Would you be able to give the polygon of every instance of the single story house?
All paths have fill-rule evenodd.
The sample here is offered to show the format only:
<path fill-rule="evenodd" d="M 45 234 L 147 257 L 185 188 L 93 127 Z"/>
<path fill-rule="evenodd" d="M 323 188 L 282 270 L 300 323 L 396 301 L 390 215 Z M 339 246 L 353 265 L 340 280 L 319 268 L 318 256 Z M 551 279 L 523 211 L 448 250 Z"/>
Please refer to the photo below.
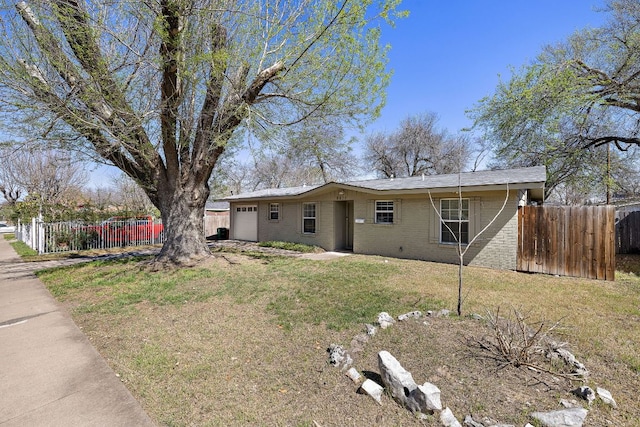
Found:
<path fill-rule="evenodd" d="M 545 166 L 504 170 L 480 171 L 455 174 L 343 182 L 331 182 L 327 184 L 262 190 L 230 196 L 223 200 L 230 202 L 230 239 L 253 241 L 286 241 L 315 245 L 331 251 L 352 251 L 359 254 L 368 254 L 451 263 L 458 263 L 456 244 L 458 238 L 466 245 L 497 216 L 495 220 L 480 237 L 473 242 L 465 257 L 465 264 L 494 268 L 516 270 L 518 224 L 517 208 L 526 204 L 542 202 L 546 177 Z"/>

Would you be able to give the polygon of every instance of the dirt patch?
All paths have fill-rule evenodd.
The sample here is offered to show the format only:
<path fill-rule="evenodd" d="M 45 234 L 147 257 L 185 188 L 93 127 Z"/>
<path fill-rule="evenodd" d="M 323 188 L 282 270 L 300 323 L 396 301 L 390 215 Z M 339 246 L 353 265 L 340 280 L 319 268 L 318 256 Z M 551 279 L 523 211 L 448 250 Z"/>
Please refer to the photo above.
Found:
<path fill-rule="evenodd" d="M 326 348 L 331 342 L 348 343 L 355 331 L 336 333 L 319 326 L 307 326 L 304 330 L 284 331 L 262 313 L 246 310 L 226 300 L 179 308 L 154 306 L 143 304 L 138 307 L 145 322 L 131 330 L 125 319 L 113 319 L 111 331 L 87 331 L 93 342 L 152 416 L 162 425 L 310 425 L 314 422 L 321 426 L 368 425 L 439 425 L 435 416 L 421 421 L 385 395 L 381 406 L 368 396 L 357 393 L 357 387 L 338 369 L 327 364 Z M 377 353 L 382 350 L 390 351 L 413 376 L 417 383 L 429 381 L 441 388 L 443 404 L 451 408 L 461 421 L 469 413 L 477 420 L 489 419 L 524 426 L 530 412 L 559 409 L 559 400 L 573 398 L 569 392 L 574 385 L 564 379 L 511 367 L 500 369 L 496 364 L 472 351 L 467 344 L 469 338 L 480 336 L 488 332 L 482 321 L 470 320 L 439 319 L 413 320 L 398 324 L 372 338 L 361 354 L 355 355 L 355 367 L 366 376 L 378 381 Z M 598 406 L 589 413 L 589 425 L 626 425 L 605 407 Z"/>

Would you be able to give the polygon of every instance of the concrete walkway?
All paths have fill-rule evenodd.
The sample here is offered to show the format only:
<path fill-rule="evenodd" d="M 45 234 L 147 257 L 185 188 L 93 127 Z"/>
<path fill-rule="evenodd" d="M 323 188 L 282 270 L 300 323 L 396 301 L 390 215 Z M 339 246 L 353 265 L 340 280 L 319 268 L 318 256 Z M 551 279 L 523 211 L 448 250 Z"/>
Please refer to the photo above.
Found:
<path fill-rule="evenodd" d="M 33 273 L 37 269 L 75 262 L 79 260 L 54 261 L 41 263 L 23 263 L 4 237 L 0 234 L 0 426 L 154 426 L 152 421 L 70 317 L 66 311 L 51 295 Z"/>

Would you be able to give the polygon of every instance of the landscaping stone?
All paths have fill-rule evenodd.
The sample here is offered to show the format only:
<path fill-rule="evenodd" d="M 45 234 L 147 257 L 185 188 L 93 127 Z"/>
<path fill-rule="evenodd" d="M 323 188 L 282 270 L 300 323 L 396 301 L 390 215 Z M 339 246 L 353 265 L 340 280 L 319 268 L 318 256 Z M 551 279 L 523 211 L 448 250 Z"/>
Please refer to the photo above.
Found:
<path fill-rule="evenodd" d="M 348 368 L 353 362 L 353 360 L 346 350 L 342 346 L 335 344 L 331 344 L 327 350 L 329 354 L 329 363 L 334 366 L 344 369 Z"/>
<path fill-rule="evenodd" d="M 467 415 L 464 420 L 464 425 L 468 427 L 485 427 L 482 423 L 476 422 L 471 415 Z"/>
<path fill-rule="evenodd" d="M 378 323 L 382 329 L 385 329 L 395 323 L 395 320 L 386 312 L 381 312 L 378 316 Z"/>
<path fill-rule="evenodd" d="M 398 321 L 404 321 L 409 319 L 410 318 L 420 318 L 422 315 L 421 311 L 414 311 L 412 312 L 406 313 L 399 316 L 398 317 Z"/>
<path fill-rule="evenodd" d="M 419 403 L 421 407 L 425 408 L 430 411 L 435 410 L 442 410 L 441 397 L 440 399 L 441 392 L 439 388 L 433 384 L 426 382 L 422 385 L 418 385 L 416 389 L 412 393 L 415 400 Z"/>
<path fill-rule="evenodd" d="M 365 327 L 367 335 L 372 336 L 374 336 L 377 332 L 377 328 L 374 326 L 370 324 L 365 324 Z"/>
<path fill-rule="evenodd" d="M 560 403 L 563 407 L 568 408 L 580 407 L 579 403 L 575 400 L 574 399 L 570 400 L 562 399 L 561 398 Z"/>
<path fill-rule="evenodd" d="M 352 340 L 350 344 L 350 348 L 349 352 L 355 356 L 355 354 L 363 351 L 367 342 L 369 341 L 370 336 L 365 333 L 362 333 L 355 336 Z"/>
<path fill-rule="evenodd" d="M 446 427 L 463 427 L 460 423 L 456 418 L 450 409 L 447 406 L 440 414 L 440 422 Z"/>
<path fill-rule="evenodd" d="M 361 385 L 361 389 L 379 403 L 381 404 L 381 397 L 383 393 L 384 389 L 381 385 L 377 384 L 374 380 L 368 379 Z"/>
<path fill-rule="evenodd" d="M 483 419 L 482 423 L 474 420 L 471 415 L 467 415 L 464 420 L 463 425 L 467 427 L 517 427 L 511 424 L 502 424 L 495 421 L 487 418 Z M 528 427 L 534 427 L 528 424 L 524 427 L 530 426 Z"/>
<path fill-rule="evenodd" d="M 397 399 L 403 399 L 408 396 L 411 391 L 417 387 L 417 386 L 410 372 L 406 371 L 401 365 L 398 360 L 387 351 L 381 351 L 378 355 L 378 360 L 380 371 L 384 384 L 390 390 L 393 397 Z"/>
<path fill-rule="evenodd" d="M 590 387 L 586 386 L 582 386 L 572 391 L 573 394 L 587 401 L 590 406 L 595 399 L 595 392 Z"/>
<path fill-rule="evenodd" d="M 581 427 L 588 413 L 587 409 L 581 408 L 570 408 L 566 409 L 547 412 L 535 412 L 531 414 L 532 417 L 541 422 L 544 427 Z"/>
<path fill-rule="evenodd" d="M 597 387 L 596 390 L 598 396 L 604 403 L 613 407 L 613 408 L 617 408 L 617 404 L 616 402 L 609 391 L 603 388 Z"/>
<path fill-rule="evenodd" d="M 426 414 L 432 414 L 434 410 L 439 410 L 442 408 L 440 400 L 440 390 L 434 385 L 429 383 L 419 386 L 414 380 L 410 372 L 406 371 L 397 360 L 388 351 L 381 351 L 378 356 L 379 367 L 383 382 L 390 392 L 393 398 L 400 404 L 413 412 L 420 412 Z"/>
<path fill-rule="evenodd" d="M 358 383 L 361 381 L 362 377 L 361 375 L 355 368 L 351 367 L 351 368 L 347 370 L 346 374 L 354 383 Z"/>
<path fill-rule="evenodd" d="M 560 357 L 566 364 L 572 368 L 573 373 L 580 376 L 584 378 L 588 377 L 589 373 L 585 366 L 580 362 L 576 358 L 571 352 L 564 348 L 554 345 L 552 348 L 552 352 L 551 357 Z"/>

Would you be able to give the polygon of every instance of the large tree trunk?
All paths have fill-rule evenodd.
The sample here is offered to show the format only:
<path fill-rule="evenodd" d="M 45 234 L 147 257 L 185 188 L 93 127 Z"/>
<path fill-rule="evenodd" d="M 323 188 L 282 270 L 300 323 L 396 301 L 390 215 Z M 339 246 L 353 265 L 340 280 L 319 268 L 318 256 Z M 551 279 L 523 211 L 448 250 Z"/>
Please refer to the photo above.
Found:
<path fill-rule="evenodd" d="M 159 192 L 159 196 L 166 239 L 161 251 L 155 261 L 160 264 L 170 264 L 176 266 L 185 266 L 192 265 L 211 255 L 204 234 L 203 221 L 205 204 L 209 193 L 206 183 L 183 188 L 185 187 L 165 189 Z"/>

